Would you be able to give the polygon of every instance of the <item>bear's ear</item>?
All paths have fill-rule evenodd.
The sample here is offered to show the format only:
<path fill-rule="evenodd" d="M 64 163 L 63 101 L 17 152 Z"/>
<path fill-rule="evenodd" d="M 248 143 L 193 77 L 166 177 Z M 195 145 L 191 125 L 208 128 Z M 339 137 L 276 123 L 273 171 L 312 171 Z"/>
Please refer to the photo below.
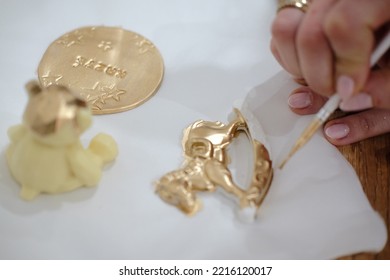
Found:
<path fill-rule="evenodd" d="M 27 83 L 25 87 L 30 97 L 37 95 L 40 93 L 41 93 L 42 90 L 40 86 L 37 81 L 33 80 Z"/>

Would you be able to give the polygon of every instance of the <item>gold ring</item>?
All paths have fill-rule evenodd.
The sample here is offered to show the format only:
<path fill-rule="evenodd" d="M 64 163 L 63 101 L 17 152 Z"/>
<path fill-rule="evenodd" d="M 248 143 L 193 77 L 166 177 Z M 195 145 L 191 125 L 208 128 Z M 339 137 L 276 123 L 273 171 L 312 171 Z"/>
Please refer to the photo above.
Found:
<path fill-rule="evenodd" d="M 306 12 L 309 6 L 310 0 L 278 0 L 278 7 L 277 12 L 278 12 L 283 9 L 289 7 L 297 8 L 304 12 Z"/>

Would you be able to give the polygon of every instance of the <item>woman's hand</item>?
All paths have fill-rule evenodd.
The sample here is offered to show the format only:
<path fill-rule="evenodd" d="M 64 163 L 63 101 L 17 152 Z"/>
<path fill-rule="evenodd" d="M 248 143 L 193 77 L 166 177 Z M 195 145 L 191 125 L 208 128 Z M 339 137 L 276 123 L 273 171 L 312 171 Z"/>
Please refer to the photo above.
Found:
<path fill-rule="evenodd" d="M 380 110 L 379 108 L 390 109 L 390 70 L 389 55 L 385 56 L 374 70 L 370 70 L 370 57 L 377 42 L 389 28 L 390 14 L 390 0 L 312 0 L 306 13 L 296 8 L 284 8 L 278 12 L 272 26 L 272 34 L 271 49 L 275 57 L 282 66 L 296 78 L 304 79 L 311 90 L 306 88 L 310 98 L 295 94 L 290 96 L 289 103 L 293 111 L 302 114 L 314 113 L 323 105 L 326 98 L 335 92 L 339 93 L 342 99 L 341 108 L 346 111 L 376 108 L 330 122 L 325 127 L 325 132 L 328 138 L 332 143 L 340 145 L 358 141 L 390 130 L 389 117 L 389 110 Z M 346 135 L 340 138 L 342 129 Z M 334 138 L 338 132 L 339 137 Z"/>
<path fill-rule="evenodd" d="M 356 142 L 375 136 L 390 132 L 390 109 L 373 108 L 328 121 L 324 127 L 324 134 L 330 143 L 337 145 L 344 145 Z M 327 98 L 317 94 L 307 87 L 300 87 L 292 92 L 288 100 L 288 103 L 291 109 L 296 113 L 301 115 L 314 114 L 323 106 L 327 99 Z"/>

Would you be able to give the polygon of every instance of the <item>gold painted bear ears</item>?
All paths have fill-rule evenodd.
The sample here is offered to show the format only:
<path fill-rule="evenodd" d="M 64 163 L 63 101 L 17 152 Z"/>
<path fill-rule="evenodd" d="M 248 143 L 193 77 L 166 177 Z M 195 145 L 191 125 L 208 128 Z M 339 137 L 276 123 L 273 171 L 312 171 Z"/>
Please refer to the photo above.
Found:
<path fill-rule="evenodd" d="M 26 89 L 29 95 L 29 100 L 24 115 L 24 121 L 29 128 L 35 133 L 39 134 L 40 136 L 44 136 L 52 134 L 59 130 L 61 126 L 65 125 L 67 123 L 71 123 L 77 131 L 78 125 L 76 117 L 79 109 L 88 109 L 87 105 L 85 101 L 77 97 L 66 87 L 58 85 L 53 85 L 43 88 L 37 83 L 39 82 L 33 80 L 26 84 Z"/>

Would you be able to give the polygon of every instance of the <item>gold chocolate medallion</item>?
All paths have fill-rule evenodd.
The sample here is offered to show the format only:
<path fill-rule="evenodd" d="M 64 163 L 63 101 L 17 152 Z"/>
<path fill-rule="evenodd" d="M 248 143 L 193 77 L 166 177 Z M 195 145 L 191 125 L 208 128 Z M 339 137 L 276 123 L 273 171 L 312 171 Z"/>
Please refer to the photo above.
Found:
<path fill-rule="evenodd" d="M 99 27 L 86 27 L 74 30 L 60 37 L 51 44 L 45 53 L 38 67 L 38 74 L 40 82 L 45 88 L 53 84 L 66 86 L 79 95 L 90 105 L 93 114 L 105 114 L 121 112 L 139 106 L 153 96 L 160 86 L 163 76 L 164 69 L 162 57 L 157 49 L 151 41 L 136 33 L 119 28 L 113 27 L 97 26 Z"/>

